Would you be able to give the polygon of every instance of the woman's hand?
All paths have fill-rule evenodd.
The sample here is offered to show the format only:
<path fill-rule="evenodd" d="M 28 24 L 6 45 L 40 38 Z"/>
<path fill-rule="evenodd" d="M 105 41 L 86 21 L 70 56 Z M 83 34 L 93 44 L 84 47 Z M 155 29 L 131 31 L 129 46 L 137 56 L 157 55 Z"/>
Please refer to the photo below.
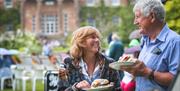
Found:
<path fill-rule="evenodd" d="M 76 88 L 80 89 L 85 88 L 90 88 L 91 87 L 89 83 L 85 80 L 82 81 L 78 83 L 77 82 Z"/>

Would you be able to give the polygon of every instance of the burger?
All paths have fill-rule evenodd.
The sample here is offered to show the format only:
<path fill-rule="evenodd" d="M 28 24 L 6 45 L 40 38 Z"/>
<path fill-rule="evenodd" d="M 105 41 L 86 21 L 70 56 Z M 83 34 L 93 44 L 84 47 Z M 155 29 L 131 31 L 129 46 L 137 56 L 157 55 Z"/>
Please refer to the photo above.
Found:
<path fill-rule="evenodd" d="M 105 86 L 109 84 L 109 81 L 106 79 L 97 79 L 93 81 L 91 85 L 91 87 L 94 87 Z"/>

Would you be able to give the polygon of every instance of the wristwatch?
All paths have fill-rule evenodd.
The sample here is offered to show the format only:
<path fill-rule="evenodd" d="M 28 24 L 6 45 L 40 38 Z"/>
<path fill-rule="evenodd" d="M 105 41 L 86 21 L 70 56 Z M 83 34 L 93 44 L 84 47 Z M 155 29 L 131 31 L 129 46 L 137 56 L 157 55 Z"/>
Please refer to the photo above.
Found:
<path fill-rule="evenodd" d="M 148 78 L 151 80 L 154 80 L 154 70 L 152 70 Z"/>

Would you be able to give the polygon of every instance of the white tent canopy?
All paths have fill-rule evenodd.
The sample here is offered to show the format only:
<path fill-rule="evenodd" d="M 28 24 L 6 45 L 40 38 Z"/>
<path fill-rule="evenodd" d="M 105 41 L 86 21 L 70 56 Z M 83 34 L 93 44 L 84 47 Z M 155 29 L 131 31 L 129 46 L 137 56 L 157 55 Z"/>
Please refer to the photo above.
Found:
<path fill-rule="evenodd" d="M 18 50 L 12 49 L 9 50 L 5 48 L 0 48 L 0 55 L 15 55 L 20 53 Z"/>

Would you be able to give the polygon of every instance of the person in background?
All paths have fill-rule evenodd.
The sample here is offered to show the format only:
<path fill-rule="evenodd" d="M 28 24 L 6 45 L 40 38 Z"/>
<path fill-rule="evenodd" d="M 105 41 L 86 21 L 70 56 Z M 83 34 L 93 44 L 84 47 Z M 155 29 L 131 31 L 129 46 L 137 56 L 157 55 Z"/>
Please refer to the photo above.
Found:
<path fill-rule="evenodd" d="M 136 46 L 139 46 L 140 44 L 139 40 L 137 39 L 132 39 L 129 44 L 129 48 Z"/>
<path fill-rule="evenodd" d="M 55 55 L 51 55 L 50 54 L 49 59 L 52 64 L 56 64 L 58 59 L 57 59 Z"/>
<path fill-rule="evenodd" d="M 49 43 L 47 39 L 45 39 L 44 38 L 43 43 L 42 55 L 48 56 L 48 57 L 52 55 L 52 50 L 50 46 L 49 44 L 48 46 Z"/>
<path fill-rule="evenodd" d="M 108 56 L 111 58 L 112 58 L 116 61 L 118 61 L 119 57 L 122 56 L 123 52 L 124 54 L 124 48 L 123 44 L 120 39 L 118 35 L 115 33 L 113 33 L 112 36 L 112 41 L 110 42 L 108 50 L 107 55 Z"/>
<path fill-rule="evenodd" d="M 112 34 L 114 33 L 110 32 L 107 38 L 107 40 L 108 46 L 112 40 Z M 104 50 L 101 50 L 105 52 L 103 52 L 106 56 L 109 52 L 109 50 L 102 49 Z"/>
<path fill-rule="evenodd" d="M 107 41 L 109 45 L 112 40 L 112 35 L 113 33 L 112 32 L 108 35 L 107 40 Z"/>
<path fill-rule="evenodd" d="M 128 46 L 128 48 L 125 48 L 124 55 L 131 55 L 135 58 L 138 58 L 140 51 L 140 42 L 139 40 L 141 36 L 138 30 L 134 30 L 136 31 L 131 32 L 129 38 L 131 40 Z M 136 85 L 135 81 L 134 76 L 131 74 L 125 71 L 124 70 L 124 75 L 120 83 L 120 88 L 121 86 L 122 91 L 135 91 L 135 83 Z"/>
<path fill-rule="evenodd" d="M 121 57 L 124 52 L 124 48 L 123 44 L 120 39 L 118 35 L 116 34 L 118 33 L 112 33 L 112 37 L 111 35 L 112 39 L 111 37 L 112 40 L 109 45 L 109 47 L 106 53 L 107 56 L 114 59 L 116 61 L 120 60 L 119 59 L 119 57 Z M 119 71 L 119 73 L 120 81 L 121 81 L 124 75 L 123 71 Z"/>
<path fill-rule="evenodd" d="M 130 66 L 121 66 L 121 70 L 127 71 L 128 72 L 135 76 L 136 84 L 136 91 L 151 91 L 156 90 L 163 91 L 167 91 L 168 87 L 171 83 L 173 79 L 176 74 L 179 63 L 180 53 L 180 36 L 169 28 L 165 21 L 165 11 L 163 5 L 160 0 L 138 0 L 133 9 L 133 10 L 135 14 L 134 24 L 136 24 L 139 28 L 140 33 L 143 35 L 141 41 L 141 51 L 137 60 L 134 65 Z"/>
<path fill-rule="evenodd" d="M 140 39 L 142 36 L 139 31 L 140 30 L 135 30 L 131 32 L 129 36 L 130 42 L 128 46 L 130 48 L 135 46 L 139 46 L 140 44 Z"/>
<path fill-rule="evenodd" d="M 119 88 L 119 76 L 118 71 L 109 68 L 109 64 L 114 61 L 114 60 L 103 55 L 100 51 L 100 34 L 99 30 L 94 27 L 89 26 L 85 26 L 83 27 L 82 27 L 73 32 L 72 43 L 72 45 L 70 49 L 70 57 L 65 58 L 64 63 L 64 68 L 66 69 L 64 72 L 60 71 L 59 72 L 60 79 L 59 84 L 59 91 L 80 91 L 84 88 L 88 88 L 90 87 L 92 82 L 96 79 L 101 79 L 99 78 L 110 80 L 108 81 L 114 84 L 113 91 L 120 89 Z M 67 77 L 67 79 L 63 79 L 64 75 L 68 76 Z"/>
<path fill-rule="evenodd" d="M 0 63 L 1 61 L 0 66 L 0 78 L 4 78 L 2 77 L 6 78 L 12 76 L 12 72 L 10 68 L 11 65 L 14 64 L 15 64 L 13 60 L 12 59 L 12 55 L 8 54 L 4 54 L 6 55 L 0 55 Z M 4 86 L 7 87 L 12 87 L 11 83 L 11 79 L 6 79 L 4 83 Z"/>
<path fill-rule="evenodd" d="M 129 36 L 130 42 L 128 46 L 128 48 L 125 48 L 124 53 L 125 54 L 131 54 L 136 58 L 138 58 L 140 51 L 141 47 L 140 49 L 140 38 L 143 36 L 138 32 L 140 31 L 136 30 L 132 32 L 131 32 Z"/>

